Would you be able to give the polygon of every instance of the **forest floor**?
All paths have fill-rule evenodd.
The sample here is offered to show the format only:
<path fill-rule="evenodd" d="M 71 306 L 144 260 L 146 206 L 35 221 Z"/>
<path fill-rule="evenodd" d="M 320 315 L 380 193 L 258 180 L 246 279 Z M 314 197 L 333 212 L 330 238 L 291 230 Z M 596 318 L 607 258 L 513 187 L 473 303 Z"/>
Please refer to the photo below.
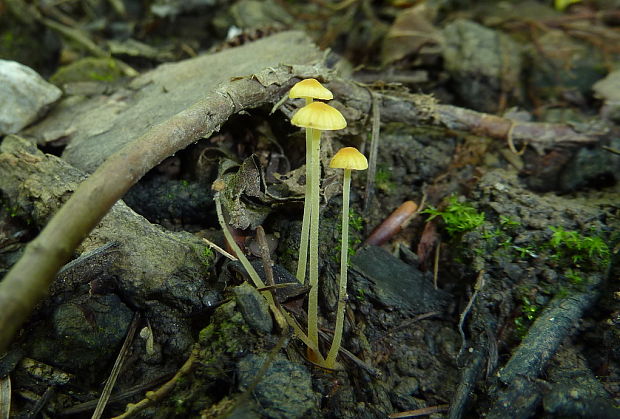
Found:
<path fill-rule="evenodd" d="M 615 418 L 620 416 L 620 295 L 618 259 L 620 231 L 620 1 L 525 1 L 453 2 L 445 0 L 372 2 L 365 0 L 323 1 L 227 0 L 77 1 L 34 4 L 13 0 L 0 4 L 0 58 L 29 66 L 63 93 L 31 124 L 0 134 L 0 273 L 7 285 L 23 265 L 44 263 L 25 247 L 33 240 L 56 256 L 61 269 L 50 274 L 49 289 L 16 335 L 0 334 L 13 342 L 0 358 L 0 417 L 92 417 L 120 415 L 146 417 L 349 418 L 410 417 L 489 418 L 570 417 Z M 341 246 L 350 254 L 343 345 L 335 370 L 315 365 L 293 324 L 306 328 L 309 287 L 296 279 L 306 180 L 304 132 L 289 122 L 303 101 L 288 99 L 288 90 L 303 78 L 316 78 L 334 93 L 330 102 L 349 122 L 344 130 L 325 132 L 321 144 L 319 260 L 319 352 L 327 354 L 337 316 Z M 353 172 L 348 244 L 341 241 L 342 172 L 328 167 L 333 154 L 343 146 L 357 147 L 369 160 L 369 170 Z M 223 221 L 264 282 L 276 284 L 259 290 L 222 233 Z M 21 299 L 21 290 L 0 283 L 0 302 Z M 0 323 L 13 315 L 13 306 L 0 305 Z M 86 239 L 68 243 L 80 228 Z"/>

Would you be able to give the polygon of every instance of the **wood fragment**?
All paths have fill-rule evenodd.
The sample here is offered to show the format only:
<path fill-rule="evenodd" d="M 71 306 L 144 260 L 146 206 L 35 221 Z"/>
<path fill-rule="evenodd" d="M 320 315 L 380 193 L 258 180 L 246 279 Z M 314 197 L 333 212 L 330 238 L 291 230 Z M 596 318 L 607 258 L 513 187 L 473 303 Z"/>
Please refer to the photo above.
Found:
<path fill-rule="evenodd" d="M 448 411 L 449 405 L 447 404 L 440 405 L 423 408 L 396 413 L 391 414 L 387 417 L 392 418 L 409 418 L 414 417 L 425 416 L 437 413 Z"/>
<path fill-rule="evenodd" d="M 145 398 L 134 404 L 128 404 L 125 412 L 118 416 L 114 417 L 114 419 L 124 419 L 135 415 L 149 406 L 158 402 L 165 398 L 174 388 L 180 379 L 191 372 L 197 357 L 197 348 L 195 348 L 185 362 L 173 377 L 158 389 L 154 391 L 149 391 L 145 394 Z"/>
<path fill-rule="evenodd" d="M 201 238 L 208 246 L 232 261 L 237 261 L 238 259 L 234 256 L 214 243 L 209 240 L 205 238 Z"/>
<path fill-rule="evenodd" d="M 536 409 L 541 401 L 541 393 L 532 384 L 543 371 L 550 359 L 554 356 L 560 345 L 568 336 L 575 332 L 574 326 L 599 297 L 597 287 L 603 278 L 590 278 L 591 287 L 584 292 L 573 293 L 567 296 L 555 297 L 535 321 L 521 343 L 516 349 L 510 359 L 497 375 L 499 380 L 503 385 L 494 393 L 494 400 L 487 416 L 489 418 L 516 417 L 530 417 Z"/>
<path fill-rule="evenodd" d="M 440 258 L 441 242 L 438 242 L 435 251 L 433 269 L 433 285 L 436 291 L 438 288 L 438 284 L 439 262 Z"/>
<path fill-rule="evenodd" d="M 414 202 L 409 200 L 404 202 L 385 219 L 379 226 L 375 228 L 364 242 L 364 245 L 372 245 L 379 246 L 391 239 L 396 234 L 408 223 L 417 211 L 418 207 Z"/>
<path fill-rule="evenodd" d="M 34 418 L 38 417 L 41 412 L 55 392 L 55 386 L 53 385 L 48 386 L 43 394 L 30 411 L 30 417 Z"/>
<path fill-rule="evenodd" d="M 103 389 L 100 397 L 92 416 L 92 419 L 99 419 L 103 413 L 122 367 L 127 356 L 129 348 L 133 342 L 134 338 L 141 316 L 136 312 L 132 321 L 129 327 L 123 344 L 119 352 L 112 369 Z"/>
<path fill-rule="evenodd" d="M 366 187 L 366 194 L 364 204 L 364 212 L 366 216 L 368 215 L 374 194 L 375 190 L 375 182 L 380 136 L 379 137 L 381 121 L 381 108 L 380 104 L 381 96 L 371 91 L 372 101 L 371 137 L 368 163 L 368 167 Z"/>

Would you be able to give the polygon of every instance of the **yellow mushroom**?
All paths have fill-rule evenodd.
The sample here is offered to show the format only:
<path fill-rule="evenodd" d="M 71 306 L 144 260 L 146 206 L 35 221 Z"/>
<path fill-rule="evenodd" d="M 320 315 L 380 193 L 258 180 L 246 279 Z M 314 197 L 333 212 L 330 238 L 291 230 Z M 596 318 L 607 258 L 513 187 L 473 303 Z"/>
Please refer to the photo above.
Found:
<path fill-rule="evenodd" d="M 304 208 L 298 260 L 296 276 L 302 285 L 305 281 L 308 254 L 309 238 L 310 212 L 310 203 L 309 198 L 314 180 L 311 175 L 312 159 L 311 152 L 313 132 L 313 128 L 306 128 L 306 188 L 304 202 Z M 315 79 L 305 79 L 295 84 L 289 92 L 289 98 L 304 98 L 307 106 L 315 99 L 329 100 L 333 98 L 333 94 L 319 82 Z"/>
<path fill-rule="evenodd" d="M 336 358 L 341 345 L 344 323 L 344 319 L 346 299 L 348 256 L 349 199 L 350 199 L 351 170 L 365 170 L 369 167 L 366 157 L 353 147 L 346 147 L 341 149 L 335 154 L 330 163 L 329 167 L 344 169 L 342 207 L 342 230 L 341 253 L 341 259 L 339 289 L 336 324 L 333 340 L 325 362 L 327 368 L 334 368 L 336 364 Z"/>
<path fill-rule="evenodd" d="M 346 121 L 343 116 L 338 110 L 327 104 L 322 102 L 313 102 L 298 110 L 291 120 L 292 124 L 300 127 L 311 128 L 322 131 L 327 130 L 337 130 L 345 128 L 347 125 Z"/>
<path fill-rule="evenodd" d="M 306 79 L 299 82 L 294 85 L 289 92 L 289 98 L 305 98 L 307 102 L 306 104 L 311 103 L 314 99 L 329 100 L 333 99 L 333 95 L 331 91 L 326 88 L 319 82 L 315 79 Z"/>
<path fill-rule="evenodd" d="M 310 211 L 309 252 L 309 283 L 310 289 L 308 299 L 308 338 L 318 345 L 318 256 L 319 214 L 320 152 L 320 138 L 323 130 L 338 130 L 346 127 L 347 122 L 338 110 L 322 102 L 312 102 L 297 111 L 291 120 L 292 124 L 300 127 L 311 128 L 310 153 L 309 165 L 310 169 L 309 173 L 310 193 L 305 199 L 309 199 Z M 320 354 L 314 354 L 316 359 L 320 359 Z"/>

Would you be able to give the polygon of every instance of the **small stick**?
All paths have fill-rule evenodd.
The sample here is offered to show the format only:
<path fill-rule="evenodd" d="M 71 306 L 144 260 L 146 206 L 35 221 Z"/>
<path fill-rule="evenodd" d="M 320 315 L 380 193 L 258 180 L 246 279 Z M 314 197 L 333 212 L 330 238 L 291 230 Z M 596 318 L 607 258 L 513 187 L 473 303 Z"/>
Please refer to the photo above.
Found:
<path fill-rule="evenodd" d="M 442 314 L 440 311 L 433 311 L 431 312 L 423 313 L 413 318 L 405 320 L 401 324 L 390 329 L 385 333 L 381 336 L 373 340 L 374 343 L 381 342 L 381 341 L 399 330 L 410 327 L 413 324 L 419 321 L 438 316 Z"/>
<path fill-rule="evenodd" d="M 11 378 L 8 374 L 0 379 L 0 418 L 4 419 L 10 417 L 11 405 L 11 397 L 12 391 Z"/>
<path fill-rule="evenodd" d="M 376 378 L 380 378 L 384 375 L 380 370 L 371 366 L 356 356 L 344 347 L 340 346 L 338 352 L 347 357 L 358 366 Z M 326 341 L 330 340 L 330 336 L 323 331 L 319 329 L 319 336 Z M 325 367 L 321 365 L 320 366 Z"/>
<path fill-rule="evenodd" d="M 260 292 L 264 291 L 268 291 L 278 289 L 285 288 L 290 286 L 299 285 L 297 282 L 289 282 L 285 283 L 282 283 L 271 285 L 266 286 L 263 288 L 256 289 Z"/>
<path fill-rule="evenodd" d="M 174 375 L 169 373 L 159 377 L 154 380 L 144 384 L 140 384 L 118 393 L 111 396 L 108 402 L 110 403 L 119 401 L 134 396 L 143 392 L 148 389 L 161 384 L 170 379 Z M 88 411 L 93 410 L 98 402 L 98 399 L 94 399 L 89 401 L 72 406 L 59 412 L 59 415 L 71 415 Z"/>
<path fill-rule="evenodd" d="M 109 377 L 108 378 L 105 385 L 92 417 L 92 419 L 96 419 L 100 418 L 106 406 L 123 364 L 128 353 L 129 348 L 133 340 L 141 316 L 136 312 L 127 332 L 126 337 L 117 357 Z"/>
<path fill-rule="evenodd" d="M 238 259 L 234 256 L 214 243 L 205 238 L 201 238 L 208 246 L 224 256 L 233 261 L 237 261 Z"/>
<path fill-rule="evenodd" d="M 267 290 L 272 296 L 275 305 L 281 313 L 283 310 L 279 301 L 273 293 L 276 286 L 273 273 L 273 262 L 271 259 L 269 247 L 263 227 L 259 225 L 256 229 L 256 236 L 260 251 L 267 286 L 262 289 Z M 283 331 L 289 330 L 288 327 L 282 328 L 286 323 L 279 325 Z"/>
<path fill-rule="evenodd" d="M 364 243 L 366 245 L 372 245 L 379 246 L 387 241 L 400 231 L 403 227 L 409 223 L 412 218 L 418 211 L 418 207 L 413 201 L 409 200 L 403 203 L 395 210 L 377 227 L 373 230 Z"/>
<path fill-rule="evenodd" d="M 36 418 L 55 392 L 55 385 L 50 385 L 45 391 L 41 397 L 30 411 L 29 413 L 29 417 Z M 5 418 L 9 418 L 8 414 Z M 4 419 L 4 416 L 0 416 L 1 417 Z"/>
<path fill-rule="evenodd" d="M 260 251 L 261 259 L 263 263 L 263 267 L 265 275 L 266 283 L 269 286 L 274 287 L 275 283 L 273 275 L 273 263 L 270 256 L 269 246 L 268 245 L 263 227 L 259 225 L 256 229 L 256 236 Z"/>
<path fill-rule="evenodd" d="M 441 242 L 439 242 L 436 247 L 435 252 L 434 260 L 433 277 L 433 281 L 434 289 L 437 290 L 438 288 L 437 284 L 438 280 L 439 260 L 440 254 L 440 250 Z"/>
<path fill-rule="evenodd" d="M 368 167 L 366 187 L 366 193 L 364 207 L 364 214 L 368 215 L 372 199 L 374 196 L 375 182 L 376 168 L 378 156 L 379 138 L 381 117 L 380 108 L 380 96 L 375 93 L 371 93 L 372 101 L 372 118 L 371 139 L 368 163 Z"/>
<path fill-rule="evenodd" d="M 191 371 L 194 365 L 196 358 L 196 349 L 194 349 L 189 357 L 173 377 L 158 389 L 154 391 L 147 391 L 144 399 L 135 404 L 128 403 L 126 411 L 122 414 L 112 419 L 124 419 L 138 413 L 153 404 L 161 400 L 169 394 L 174 388 L 177 382 Z"/>
<path fill-rule="evenodd" d="M 457 359 L 459 359 L 465 350 L 466 346 L 466 340 L 465 333 L 463 327 L 467 315 L 471 310 L 473 304 L 479 293 L 485 285 L 484 276 L 485 271 L 481 270 L 478 275 L 476 282 L 474 286 L 474 292 L 463 311 L 460 315 L 458 326 L 459 333 L 461 337 L 462 341 L 461 347 L 457 356 Z"/>
<path fill-rule="evenodd" d="M 620 150 L 615 149 L 611 147 L 606 146 L 602 146 L 603 149 L 614 154 L 620 155 Z"/>
<path fill-rule="evenodd" d="M 391 414 L 387 417 L 391 419 L 400 418 L 407 418 L 423 416 L 432 415 L 430 414 L 448 411 L 450 405 L 446 404 L 439 405 L 412 410 L 396 413 Z"/>

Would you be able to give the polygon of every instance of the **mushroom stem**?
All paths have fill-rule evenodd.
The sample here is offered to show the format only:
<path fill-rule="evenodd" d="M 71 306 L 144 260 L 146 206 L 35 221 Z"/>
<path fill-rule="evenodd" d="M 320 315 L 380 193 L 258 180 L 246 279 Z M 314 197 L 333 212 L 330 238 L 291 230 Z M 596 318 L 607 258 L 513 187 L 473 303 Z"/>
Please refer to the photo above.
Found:
<path fill-rule="evenodd" d="M 300 283 L 304 285 L 305 279 L 308 255 L 309 237 L 309 228 L 311 211 L 310 204 L 310 196 L 314 180 L 312 177 L 311 169 L 312 165 L 312 152 L 311 154 L 313 132 L 313 128 L 306 128 L 306 180 L 303 217 L 297 268 L 296 276 Z M 306 99 L 307 104 L 312 102 L 312 99 Z"/>
<path fill-rule="evenodd" d="M 228 242 L 241 263 L 257 288 L 265 288 L 265 285 L 256 271 L 235 241 L 229 230 L 223 214 L 221 203 L 219 197 L 219 192 L 216 192 L 214 198 L 216 209 L 217 217 L 227 242 Z M 287 324 L 292 327 L 296 336 L 305 343 L 310 350 L 318 353 L 318 346 L 305 335 L 301 328 L 293 318 L 284 310 L 280 310 L 276 304 L 272 294 L 268 291 L 262 291 L 261 293 L 267 301 L 278 324 L 285 331 Z"/>
<path fill-rule="evenodd" d="M 321 130 L 313 129 L 312 134 L 311 156 L 310 160 L 311 170 L 310 215 L 309 248 L 309 285 L 310 287 L 308 305 L 308 336 L 318 347 L 318 292 L 319 272 L 318 261 L 319 255 L 318 251 L 319 243 L 319 211 L 320 167 L 320 146 Z"/>
<path fill-rule="evenodd" d="M 224 217 L 221 203 L 219 197 L 219 192 L 216 192 L 214 201 L 215 201 L 216 210 L 218 221 L 224 234 L 226 241 L 247 272 L 254 284 L 256 288 L 265 288 L 266 286 L 237 243 L 229 229 Z M 262 292 L 263 295 L 271 305 L 273 302 L 273 298 L 269 292 Z"/>
<path fill-rule="evenodd" d="M 341 344 L 344 325 L 344 319 L 347 294 L 348 245 L 349 215 L 350 186 L 351 180 L 351 169 L 344 169 L 343 187 L 342 220 L 341 264 L 340 269 L 339 294 L 336 317 L 336 324 L 332 344 L 326 359 L 326 367 L 333 369 L 335 366 L 336 360 Z"/>

